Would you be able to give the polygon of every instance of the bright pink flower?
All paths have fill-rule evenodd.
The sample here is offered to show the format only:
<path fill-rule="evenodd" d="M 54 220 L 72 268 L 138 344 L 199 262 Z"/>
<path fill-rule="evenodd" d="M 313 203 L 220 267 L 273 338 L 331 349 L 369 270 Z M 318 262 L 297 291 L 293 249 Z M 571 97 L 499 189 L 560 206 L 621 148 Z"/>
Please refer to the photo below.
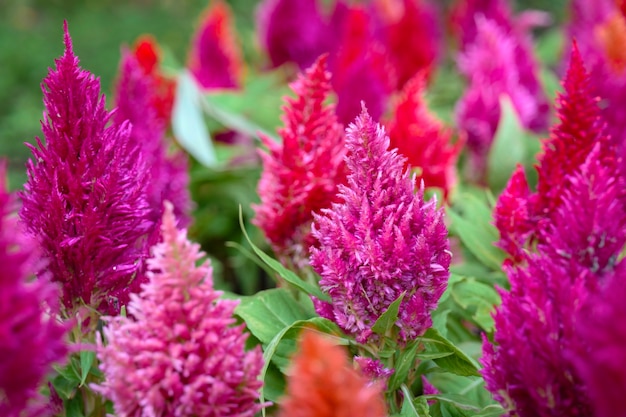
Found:
<path fill-rule="evenodd" d="M 48 281 L 48 275 L 44 274 L 37 280 L 33 280 L 37 264 L 41 262 L 35 242 L 25 237 L 13 209 L 17 209 L 13 196 L 7 191 L 5 163 L 0 162 L 0 263 L 2 267 L 0 274 L 0 415 L 7 417 L 39 416 L 44 414 L 45 405 L 38 391 L 47 373 L 51 372 L 51 363 L 62 361 L 68 350 L 63 340 L 67 327 L 58 323 L 59 301 L 59 290 L 57 286 Z"/>
<path fill-rule="evenodd" d="M 148 168 L 149 179 L 146 191 L 150 208 L 150 217 L 155 223 L 161 220 L 163 208 L 163 202 L 167 200 L 174 204 L 176 217 L 182 222 L 181 227 L 190 223 L 191 199 L 189 192 L 189 186 L 188 163 L 186 155 L 180 150 L 173 152 L 168 151 L 170 144 L 165 135 L 168 124 L 157 115 L 157 108 L 152 105 L 152 92 L 154 80 L 144 72 L 137 58 L 127 51 L 123 51 L 116 91 L 115 101 L 117 108 L 114 117 L 115 122 L 121 125 L 128 120 L 132 126 L 128 140 L 134 145 L 140 148 Z"/>
<path fill-rule="evenodd" d="M 185 230 L 178 231 L 171 204 L 167 204 L 161 226 L 163 242 L 153 248 L 153 257 L 148 261 L 150 282 L 143 286 L 140 295 L 133 294 L 128 310 L 134 319 L 126 317 L 107 317 L 104 332 L 106 345 L 99 341 L 97 352 L 105 378 L 103 384 L 94 388 L 113 401 L 117 415 L 128 417 L 153 416 L 206 417 L 253 416 L 262 408 L 257 401 L 262 382 L 258 379 L 263 363 L 260 347 L 246 353 L 244 347 L 247 334 L 243 332 L 243 325 L 236 326 L 233 313 L 238 301 L 219 298 L 221 293 L 213 288 L 212 271 L 209 260 L 196 267 L 196 262 L 203 257 L 198 245 L 189 241 Z"/>
<path fill-rule="evenodd" d="M 201 86 L 206 89 L 219 88 L 235 88 L 239 86 L 242 74 L 242 62 L 241 53 L 235 35 L 232 19 L 232 14 L 228 4 L 221 0 L 214 0 L 204 13 L 192 44 L 189 59 L 189 68 Z"/>
<path fill-rule="evenodd" d="M 464 142 L 460 141 L 453 145 L 451 141 L 451 130 L 443 126 L 442 122 L 429 112 L 425 102 L 424 93 L 426 85 L 425 74 L 419 73 L 410 80 L 406 85 L 392 112 L 392 119 L 387 123 L 391 148 L 398 148 L 399 152 L 407 158 L 408 165 L 419 170 L 417 181 L 419 183 L 423 180 L 426 187 L 437 187 L 443 190 L 445 198 L 456 184 L 456 160 Z"/>
<path fill-rule="evenodd" d="M 19 213 L 28 233 L 36 239 L 49 263 L 45 270 L 50 272 L 52 281 L 61 283 L 63 290 L 63 303 L 68 316 L 83 303 L 90 305 L 105 313 L 115 314 L 127 303 L 130 292 L 137 292 L 143 279 L 144 260 L 149 255 L 149 237 L 154 234 L 155 224 L 149 217 L 150 212 L 146 197 L 148 175 L 141 149 L 129 140 L 130 128 L 129 123 L 107 125 L 113 115 L 106 110 L 104 97 L 100 93 L 99 80 L 78 66 L 78 58 L 74 55 L 69 34 L 65 25 L 65 52 L 45 79 L 43 85 L 45 112 L 42 126 L 45 144 L 37 137 L 37 146 L 29 145 L 34 157 L 27 162 L 28 180 L 21 195 L 23 206 Z"/>
<path fill-rule="evenodd" d="M 339 190 L 340 202 L 314 216 L 313 236 L 319 241 L 319 248 L 312 248 L 311 265 L 321 275 L 320 286 L 332 298 L 332 304 L 314 300 L 319 314 L 334 321 L 347 333 L 355 336 L 359 342 L 377 341 L 377 336 L 371 330 L 375 322 L 400 295 L 404 294 L 397 322 L 400 332 L 400 341 L 407 341 L 423 334 L 432 324 L 430 312 L 436 308 L 439 299 L 447 285 L 451 257 L 442 210 L 436 208 L 436 201 L 424 202 L 422 189 L 414 194 L 415 183 L 405 166 L 406 160 L 394 150 L 388 151 L 389 139 L 381 126 L 376 124 L 365 110 L 347 130 L 347 148 L 348 183 Z"/>
<path fill-rule="evenodd" d="M 261 154 L 264 168 L 258 187 L 261 204 L 254 207 L 256 214 L 254 223 L 263 230 L 277 255 L 285 262 L 308 263 L 309 246 L 316 242 L 310 235 L 310 228 L 314 213 L 336 201 L 337 186 L 345 180 L 344 149 L 344 132 L 335 115 L 333 105 L 325 104 L 330 92 L 330 75 L 326 70 L 326 57 L 321 57 L 292 86 L 297 98 L 287 98 L 283 117 L 284 127 L 278 131 L 282 139 L 281 145 L 268 138 L 262 138 L 269 152 Z"/>

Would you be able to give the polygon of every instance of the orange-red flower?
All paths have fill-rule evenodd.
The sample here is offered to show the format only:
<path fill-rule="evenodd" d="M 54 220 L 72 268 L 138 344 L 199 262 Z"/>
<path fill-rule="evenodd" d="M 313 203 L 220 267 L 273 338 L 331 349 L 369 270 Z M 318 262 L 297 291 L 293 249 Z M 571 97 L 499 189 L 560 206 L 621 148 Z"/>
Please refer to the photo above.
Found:
<path fill-rule="evenodd" d="M 281 402 L 279 417 L 382 417 L 387 415 L 380 385 L 371 382 L 352 367 L 344 349 L 334 344 L 328 339 L 312 330 L 305 330 L 300 340 L 298 353 L 294 356 L 288 377 L 286 395 Z"/>

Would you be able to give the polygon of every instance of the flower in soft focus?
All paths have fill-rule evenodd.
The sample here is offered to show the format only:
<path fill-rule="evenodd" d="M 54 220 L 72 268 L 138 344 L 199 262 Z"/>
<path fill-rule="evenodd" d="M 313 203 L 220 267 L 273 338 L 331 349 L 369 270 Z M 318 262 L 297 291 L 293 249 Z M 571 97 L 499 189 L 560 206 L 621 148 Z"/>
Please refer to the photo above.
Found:
<path fill-rule="evenodd" d="M 466 11 L 469 25 L 461 29 L 473 34 L 464 45 L 458 59 L 459 70 L 469 79 L 469 86 L 457 104 L 456 117 L 459 128 L 467 131 L 467 145 L 470 152 L 470 160 L 473 176 L 480 180 L 485 174 L 487 155 L 494 137 L 500 118 L 500 95 L 508 95 L 523 127 L 538 132 L 547 129 L 549 114 L 549 104 L 538 80 L 538 65 L 533 55 L 530 35 L 511 23 L 513 18 L 505 2 L 494 2 L 493 6 L 500 5 L 491 13 L 485 14 L 481 7 Z"/>
<path fill-rule="evenodd" d="M 78 66 L 78 58 L 73 54 L 71 40 L 65 25 L 65 52 L 43 82 L 44 102 L 46 110 L 42 127 L 45 143 L 37 137 L 37 146 L 29 145 L 33 156 L 27 163 L 28 179 L 21 194 L 23 205 L 20 216 L 28 233 L 36 240 L 48 262 L 44 271 L 50 272 L 52 281 L 61 283 L 63 291 L 62 300 L 68 316 L 83 303 L 90 305 L 107 314 L 116 314 L 128 300 L 129 293 L 138 291 L 143 280 L 144 259 L 148 257 L 150 236 L 155 234 L 155 223 L 149 219 L 150 210 L 146 197 L 148 175 L 140 148 L 129 140 L 130 129 L 128 123 L 107 125 L 113 115 L 106 110 L 104 97 L 100 93 L 100 80 Z"/>
<path fill-rule="evenodd" d="M 626 134 L 626 106 L 624 106 L 624 99 L 626 92 L 626 53 L 623 46 L 626 42 L 626 12 L 623 1 L 615 0 L 572 0 L 571 5 L 571 21 L 568 29 L 569 35 L 577 41 L 594 87 L 594 93 L 601 97 L 601 115 L 607 123 L 607 131 L 611 136 L 621 155 L 626 155 L 626 147 L 623 139 Z M 622 170 L 626 170 L 626 158 L 623 158 Z"/>
<path fill-rule="evenodd" d="M 442 123 L 433 115 L 429 112 L 423 96 L 426 85 L 425 74 L 419 73 L 407 83 L 400 98 L 395 104 L 391 119 L 387 124 L 390 140 L 390 148 L 397 148 L 399 152 L 407 158 L 407 162 L 411 167 L 420 169 L 417 181 L 423 180 L 426 187 L 438 187 L 442 189 L 446 198 L 456 183 L 456 160 L 464 142 L 460 141 L 453 145 L 451 141 L 451 130 L 444 127 Z"/>
<path fill-rule="evenodd" d="M 380 360 L 370 358 L 366 357 L 355 356 L 353 359 L 358 368 L 364 376 L 368 378 L 373 381 L 382 381 L 385 385 L 388 379 L 395 371 L 391 369 L 386 368 Z"/>
<path fill-rule="evenodd" d="M 578 349 L 575 353 L 575 364 L 581 378 L 585 383 L 596 417 L 626 417 L 626 409 L 622 406 L 624 394 L 626 389 L 626 335 L 626 272 L 622 266 L 612 276 L 608 277 L 606 287 L 600 293 L 589 299 L 586 306 L 578 315 L 578 337 L 585 341 L 588 348 Z"/>
<path fill-rule="evenodd" d="M 585 380 L 577 372 L 570 352 L 584 350 L 588 340 L 576 334 L 582 307 L 598 292 L 599 286 L 619 268 L 616 264 L 626 241 L 626 217 L 624 193 L 624 179 L 619 172 L 617 159 L 608 157 L 610 146 L 606 141 L 598 143 L 578 170 L 564 179 L 571 185 L 563 192 L 561 205 L 557 208 L 549 225 L 542 230 L 536 253 L 527 255 L 525 264 L 505 267 L 511 284 L 511 292 L 501 291 L 502 301 L 494 317 L 495 327 L 494 346 L 485 339 L 483 347 L 484 355 L 482 360 L 486 387 L 510 412 L 511 416 L 592 416 Z M 609 151 L 602 151 L 603 146 L 609 147 Z"/>
<path fill-rule="evenodd" d="M 239 86 L 241 78 L 243 65 L 240 50 L 235 35 L 232 19 L 232 14 L 228 4 L 221 0 L 214 0 L 204 13 L 192 44 L 189 59 L 189 69 L 202 88 L 206 89 L 219 88 L 235 88 Z"/>
<path fill-rule="evenodd" d="M 150 219 L 156 223 L 161 219 L 164 201 L 171 201 L 175 208 L 175 213 L 183 227 L 190 222 L 191 200 L 188 189 L 189 180 L 187 157 L 180 149 L 173 152 L 168 151 L 169 144 L 165 134 L 167 127 L 167 123 L 157 115 L 157 109 L 151 104 L 153 79 L 144 72 L 137 57 L 127 51 L 123 51 L 116 91 L 115 101 L 117 108 L 114 117 L 115 122 L 121 126 L 127 120 L 132 126 L 128 140 L 135 146 L 139 147 L 148 169 L 149 178 L 146 191 L 150 210 Z"/>
<path fill-rule="evenodd" d="M 257 21 L 260 43 L 267 52 L 274 68 L 289 62 L 297 64 L 300 70 L 304 70 L 313 64 L 320 55 L 329 51 L 334 41 L 331 26 L 332 17 L 323 15 L 317 0 L 264 0 L 258 5 L 257 16 Z"/>
<path fill-rule="evenodd" d="M 143 35 L 136 41 L 133 52 L 136 57 L 138 62 L 144 73 L 151 81 L 150 91 L 151 99 L 151 104 L 156 110 L 157 117 L 165 126 L 169 125 L 173 108 L 176 88 L 176 83 L 175 79 L 169 77 L 162 72 L 160 67 L 161 53 L 158 43 L 152 36 L 147 35 Z"/>
<path fill-rule="evenodd" d="M 523 169 L 518 168 L 499 198 L 494 212 L 495 222 L 501 236 L 498 246 L 506 251 L 517 261 L 521 260 L 521 250 L 524 244 L 538 237 L 538 232 L 547 228 L 556 210 L 561 204 L 565 190 L 570 186 L 570 175 L 579 170 L 596 143 L 608 141 L 604 123 L 601 119 L 597 98 L 593 96 L 589 78 L 578 50 L 574 44 L 569 68 L 563 80 L 564 92 L 557 97 L 557 109 L 560 123 L 552 129 L 550 137 L 542 143 L 543 153 L 539 156 L 537 193 L 530 194 Z M 600 158 L 610 157 L 616 150 L 605 143 L 599 150 L 604 153 Z"/>
<path fill-rule="evenodd" d="M 319 334 L 313 330 L 308 329 L 303 331 L 298 346 L 297 354 L 293 358 L 287 377 L 287 385 L 285 396 L 280 402 L 279 417 L 350 417 L 354 416 L 373 417 L 383 417 L 387 415 L 381 386 L 377 384 L 371 384 L 369 380 L 357 371 L 352 368 L 347 353 L 343 347 L 334 344 L 324 336 Z"/>
<path fill-rule="evenodd" d="M 374 4 L 383 25 L 385 44 L 389 52 L 397 77 L 397 89 L 401 89 L 417 72 L 423 72 L 428 77 L 432 72 L 440 53 L 442 35 L 438 25 L 438 17 L 434 5 L 428 0 L 375 0 Z"/>
<path fill-rule="evenodd" d="M 389 141 L 383 128 L 375 123 L 364 108 L 362 113 L 347 130 L 347 156 L 348 178 L 347 185 L 340 187 L 339 196 L 341 201 L 315 215 L 313 235 L 319 242 L 319 248 L 312 248 L 311 265 L 321 275 L 320 286 L 333 299 L 331 304 L 315 299 L 317 312 L 336 323 L 360 342 L 377 341 L 377 336 L 371 331 L 374 323 L 400 295 L 404 294 L 396 324 L 400 328 L 399 341 L 404 342 L 423 334 L 432 324 L 430 312 L 436 308 L 439 299 L 446 288 L 451 257 L 442 211 L 438 209 L 435 199 L 425 203 L 422 189 L 414 193 L 415 183 L 405 166 L 406 160 L 394 150 L 388 151 Z"/>
<path fill-rule="evenodd" d="M 44 274 L 37 280 L 29 281 L 35 272 L 36 263 L 40 261 L 35 242 L 28 239 L 20 228 L 13 210 L 17 208 L 13 196 L 7 191 L 5 163 L 0 163 L 0 263 L 3 267 L 0 271 L 0 415 L 7 417 L 39 416 L 44 414 L 45 404 L 37 391 L 45 376 L 50 371 L 52 363 L 62 361 L 68 351 L 64 341 L 66 327 L 58 322 L 59 292 L 57 286 L 48 281 L 48 276 Z"/>
<path fill-rule="evenodd" d="M 345 153 L 343 128 L 337 121 L 333 105 L 325 104 L 330 91 L 330 75 L 326 70 L 326 57 L 321 57 L 292 86 L 297 98 L 287 98 L 283 117 L 284 127 L 278 131 L 282 139 L 282 145 L 264 136 L 263 141 L 269 151 L 262 153 L 264 168 L 258 187 L 261 204 L 254 206 L 256 216 L 253 222 L 263 230 L 278 257 L 285 263 L 293 262 L 298 267 L 308 263 L 309 247 L 316 242 L 309 233 L 314 213 L 336 201 L 337 186 L 345 181 L 345 165 L 343 159 Z"/>
<path fill-rule="evenodd" d="M 258 379 L 263 363 L 260 347 L 246 353 L 244 349 L 246 337 L 242 326 L 236 326 L 233 313 L 238 301 L 220 299 L 221 293 L 213 288 L 212 271 L 208 260 L 199 266 L 195 263 L 203 256 L 198 244 L 189 242 L 185 230 L 178 231 L 171 204 L 167 202 L 161 228 L 163 241 L 153 248 L 153 257 L 148 261 L 150 282 L 143 286 L 140 295 L 133 294 L 127 311 L 134 317 L 105 317 L 104 337 L 107 343 L 98 342 L 97 352 L 105 378 L 101 385 L 94 387 L 96 391 L 111 399 L 118 417 L 158 416 L 216 416 L 254 416 L 262 407 L 257 401 L 262 382 Z"/>

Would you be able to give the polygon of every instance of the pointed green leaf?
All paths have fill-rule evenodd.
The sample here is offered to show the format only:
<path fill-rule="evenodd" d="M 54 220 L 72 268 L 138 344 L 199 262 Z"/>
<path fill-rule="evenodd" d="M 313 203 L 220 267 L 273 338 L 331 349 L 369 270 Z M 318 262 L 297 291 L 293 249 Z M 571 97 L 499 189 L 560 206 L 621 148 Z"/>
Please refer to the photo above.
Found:
<path fill-rule="evenodd" d="M 407 292 L 403 292 L 398 298 L 391 303 L 387 309 L 376 321 L 372 327 L 372 331 L 377 334 L 381 335 L 385 335 L 392 329 L 396 322 L 398 318 L 398 313 L 400 305 L 406 293 Z"/>
<path fill-rule="evenodd" d="M 82 350 L 80 353 L 80 358 L 81 374 L 80 385 L 78 386 L 83 386 L 94 362 L 95 358 L 95 351 Z"/>
<path fill-rule="evenodd" d="M 420 339 L 424 344 L 426 353 L 453 353 L 433 360 L 441 368 L 457 375 L 466 376 L 480 376 L 479 371 L 479 366 L 476 361 L 468 356 L 451 342 L 440 334 L 437 330 L 430 328 L 426 332 Z"/>
<path fill-rule="evenodd" d="M 394 391 L 400 387 L 405 381 L 410 371 L 416 367 L 416 360 L 417 352 L 421 344 L 418 340 L 416 340 L 409 343 L 400 353 L 394 367 L 394 373 L 389 377 L 388 384 L 388 391 Z"/>

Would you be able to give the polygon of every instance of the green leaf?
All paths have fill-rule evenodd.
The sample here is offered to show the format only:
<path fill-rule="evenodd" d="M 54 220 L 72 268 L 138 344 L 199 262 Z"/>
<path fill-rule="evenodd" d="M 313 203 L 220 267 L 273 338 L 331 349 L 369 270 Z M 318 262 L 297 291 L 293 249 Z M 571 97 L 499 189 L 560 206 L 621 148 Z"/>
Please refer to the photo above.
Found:
<path fill-rule="evenodd" d="M 405 382 L 410 371 L 416 366 L 417 349 L 422 345 L 417 340 L 412 342 L 400 352 L 394 366 L 395 371 L 390 377 L 388 383 L 388 391 L 394 391 L 400 387 Z"/>
<path fill-rule="evenodd" d="M 179 144 L 200 163 L 208 167 L 214 167 L 218 164 L 214 148 L 203 115 L 201 108 L 201 104 L 202 96 L 192 75 L 188 71 L 184 71 L 178 76 L 176 95 L 172 113 L 172 128 Z"/>
<path fill-rule="evenodd" d="M 452 393 L 441 393 L 443 394 L 423 395 L 428 400 L 435 399 L 452 405 L 457 409 L 470 411 L 477 412 L 481 411 L 481 409 L 472 404 L 467 402 L 465 397 L 461 395 Z"/>
<path fill-rule="evenodd" d="M 80 351 L 80 357 L 81 375 L 80 382 L 79 386 L 83 386 L 94 362 L 96 354 L 93 350 L 89 351 L 85 350 Z"/>
<path fill-rule="evenodd" d="M 400 305 L 406 293 L 407 292 L 403 292 L 398 298 L 391 303 L 387 309 L 376 321 L 372 327 L 372 331 L 377 334 L 381 335 L 385 335 L 392 329 L 396 322 L 398 318 L 398 313 Z"/>
<path fill-rule="evenodd" d="M 451 286 L 451 296 L 460 307 L 470 312 L 472 319 L 484 330 L 491 333 L 494 329 L 494 323 L 492 313 L 496 305 L 500 304 L 500 296 L 493 287 L 478 281 L 473 278 L 465 278 Z"/>
<path fill-rule="evenodd" d="M 300 331 L 304 328 L 309 328 L 313 331 L 319 331 L 326 334 L 333 335 L 335 340 L 339 344 L 346 345 L 350 343 L 349 340 L 339 336 L 341 331 L 336 324 L 326 319 L 319 317 L 314 317 L 307 320 L 300 320 L 295 322 L 281 330 L 270 342 L 265 349 L 263 354 L 264 366 L 261 371 L 260 379 L 265 381 L 265 376 L 269 367 L 273 357 L 276 353 L 281 342 L 286 339 L 296 340 Z M 265 395 L 264 388 L 261 388 L 260 397 L 260 401 L 262 404 L 265 400 Z M 265 410 L 263 409 L 262 413 L 265 417 Z"/>
<path fill-rule="evenodd" d="M 287 290 L 280 288 L 276 288 L 259 292 L 254 295 L 242 298 L 240 303 L 235 310 L 235 314 L 243 319 L 249 331 L 264 344 L 270 343 L 273 338 L 284 329 L 288 327 L 295 322 L 308 319 L 315 316 L 315 312 L 306 308 L 295 300 Z"/>
<path fill-rule="evenodd" d="M 430 328 L 426 332 L 420 339 L 424 344 L 426 353 L 452 353 L 449 355 L 435 359 L 434 362 L 443 369 L 457 375 L 466 376 L 479 376 L 479 366 L 475 360 L 466 355 L 463 351 L 458 348 L 450 341 L 441 335 L 436 329 Z"/>
<path fill-rule="evenodd" d="M 308 295 L 312 295 L 323 301 L 329 301 L 331 300 L 329 296 L 321 291 L 320 287 L 303 280 L 294 273 L 286 268 L 279 262 L 267 255 L 254 244 L 249 237 L 245 229 L 242 212 L 240 206 L 239 218 L 242 231 L 245 237 L 255 253 L 258 256 L 283 279 L 302 291 Z"/>
<path fill-rule="evenodd" d="M 65 402 L 66 417 L 85 417 L 83 411 L 83 405 L 84 403 L 80 391 L 78 391 L 76 396 L 70 399 Z"/>
<path fill-rule="evenodd" d="M 450 228 L 460 239 L 465 247 L 482 263 L 493 271 L 501 271 L 502 263 L 506 258 L 506 254 L 500 249 L 494 246 L 494 242 L 499 241 L 499 234 L 497 230 L 493 225 L 492 211 L 483 199 L 471 193 L 462 193 L 456 198 L 455 209 L 459 209 L 463 212 L 460 214 L 449 208 L 446 213 L 452 222 Z"/>
<path fill-rule="evenodd" d="M 407 386 L 403 384 L 401 390 L 404 396 L 402 407 L 400 413 L 400 417 L 420 417 L 415 406 L 413 402 L 413 396 Z"/>
<path fill-rule="evenodd" d="M 532 141 L 539 141 L 531 134 L 527 133 L 520 120 L 510 98 L 506 95 L 500 96 L 500 104 L 501 114 L 499 122 L 488 156 L 488 182 L 491 188 L 498 191 L 504 189 L 513 171 L 518 163 L 525 164 L 528 158 L 529 150 L 529 143 Z"/>
<path fill-rule="evenodd" d="M 277 402 L 284 393 L 286 385 L 286 381 L 284 376 L 276 366 L 272 363 L 270 363 L 265 374 L 263 389 L 265 394 L 266 399 L 273 402 Z"/>
<path fill-rule="evenodd" d="M 481 410 L 478 414 L 474 415 L 474 417 L 498 417 L 502 416 L 505 412 L 507 410 L 504 410 L 501 406 L 496 404 L 492 404 L 487 406 Z"/>

